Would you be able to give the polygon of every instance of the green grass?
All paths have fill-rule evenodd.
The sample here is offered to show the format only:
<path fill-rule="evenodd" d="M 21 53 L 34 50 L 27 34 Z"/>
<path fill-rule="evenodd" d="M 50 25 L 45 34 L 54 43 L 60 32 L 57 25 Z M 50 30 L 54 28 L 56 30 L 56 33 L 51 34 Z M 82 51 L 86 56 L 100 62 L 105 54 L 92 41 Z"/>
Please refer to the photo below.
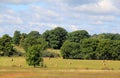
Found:
<path fill-rule="evenodd" d="M 103 65 L 103 60 L 76 60 L 70 59 L 54 58 L 44 58 L 44 64 L 46 64 L 47 68 L 35 68 L 31 67 L 26 64 L 25 57 L 0 57 L 0 78 L 120 78 L 120 61 L 116 61 L 108 60 L 105 61 L 106 66 Z M 20 52 L 25 53 L 24 49 L 21 48 L 17 46 L 14 47 L 18 50 L 16 51 Z M 47 51 L 52 52 L 59 53 L 60 55 L 60 50 L 48 49 L 47 50 Z M 13 58 L 13 62 L 12 60 Z M 21 64 L 21 68 L 20 66 Z"/>
<path fill-rule="evenodd" d="M 119 70 L 120 68 L 120 61 L 112 61 L 108 60 L 110 61 L 105 61 L 106 66 L 103 65 L 103 61 L 101 60 L 79 60 L 65 59 L 58 58 L 54 59 L 56 58 L 51 58 L 50 60 L 46 58 L 45 60 L 44 58 L 45 64 L 46 64 L 48 68 L 61 68 L 65 69 L 63 68 L 68 69 L 95 69 L 99 70 L 107 68 L 105 69 L 112 69 Z"/>

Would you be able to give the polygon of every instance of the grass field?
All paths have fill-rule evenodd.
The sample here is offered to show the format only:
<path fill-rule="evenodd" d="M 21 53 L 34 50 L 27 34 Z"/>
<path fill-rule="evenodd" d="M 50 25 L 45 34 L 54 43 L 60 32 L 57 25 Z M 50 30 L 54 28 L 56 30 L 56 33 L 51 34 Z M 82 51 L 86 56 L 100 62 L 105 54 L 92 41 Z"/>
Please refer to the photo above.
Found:
<path fill-rule="evenodd" d="M 120 70 L 120 61 L 118 61 L 106 60 L 105 63 L 106 64 L 104 67 L 103 62 L 103 60 L 75 60 L 69 59 L 55 58 L 49 58 L 51 59 L 47 58 L 44 58 L 44 64 L 46 64 L 47 68 L 62 69 L 87 69 L 100 70 L 105 68 L 107 69 L 116 70 Z M 20 64 L 22 66 L 20 67 L 26 68 L 30 68 L 26 63 L 25 58 L 23 57 L 0 57 L 0 67 L 19 67 Z M 13 58 L 13 62 L 12 60 Z"/>
<path fill-rule="evenodd" d="M 102 63 L 104 62 L 101 60 L 74 60 L 70 59 L 66 60 L 68 59 L 56 58 L 44 58 L 44 63 L 46 64 L 47 68 L 34 68 L 27 65 L 24 57 L 0 57 L 0 78 L 120 78 L 120 61 L 116 61 L 106 60 L 105 63 L 106 64 L 105 67 Z M 13 58 L 13 62 L 12 60 Z M 20 66 L 21 64 L 21 68 Z"/>

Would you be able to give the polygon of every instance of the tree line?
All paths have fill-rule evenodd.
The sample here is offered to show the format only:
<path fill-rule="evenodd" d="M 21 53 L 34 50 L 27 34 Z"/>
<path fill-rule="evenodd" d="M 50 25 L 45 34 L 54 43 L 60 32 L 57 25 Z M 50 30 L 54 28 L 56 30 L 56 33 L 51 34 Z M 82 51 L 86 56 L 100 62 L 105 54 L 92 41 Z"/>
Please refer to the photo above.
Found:
<path fill-rule="evenodd" d="M 11 37 L 7 34 L 3 35 L 0 39 L 0 56 L 11 56 L 19 54 L 20 56 L 19 52 L 16 51 L 14 47 L 14 45 L 18 46 L 23 47 L 26 52 L 27 61 L 29 65 L 35 65 L 42 60 L 41 55 L 42 57 L 42 54 L 46 48 L 60 49 L 61 54 L 64 59 L 94 59 L 101 60 L 105 59 L 116 60 L 120 60 L 120 34 L 106 33 L 90 35 L 86 30 L 79 30 L 71 32 L 69 32 L 63 28 L 59 27 L 56 28 L 51 30 L 47 30 L 42 34 L 41 34 L 37 31 L 31 31 L 31 32 L 27 34 L 25 33 L 21 33 L 21 32 L 16 30 L 14 33 L 13 37 Z M 37 61 L 36 64 L 30 61 L 30 60 Z M 42 66 L 42 63 L 41 64 Z"/>

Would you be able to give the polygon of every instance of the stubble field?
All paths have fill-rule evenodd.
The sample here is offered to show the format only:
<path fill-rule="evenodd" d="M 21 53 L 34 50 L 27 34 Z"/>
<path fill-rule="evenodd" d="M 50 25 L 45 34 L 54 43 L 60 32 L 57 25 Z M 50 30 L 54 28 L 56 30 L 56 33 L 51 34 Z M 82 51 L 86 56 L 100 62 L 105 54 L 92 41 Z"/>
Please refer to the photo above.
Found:
<path fill-rule="evenodd" d="M 59 58 L 44 58 L 44 64 L 46 64 L 46 68 L 34 68 L 27 65 L 24 57 L 0 57 L 0 78 L 120 78 L 120 61 L 116 61 L 106 60 L 105 61 L 101 60 L 76 60 L 68 59 L 70 60 Z M 12 60 L 13 58 L 13 62 Z M 104 61 L 104 65 L 103 63 Z"/>

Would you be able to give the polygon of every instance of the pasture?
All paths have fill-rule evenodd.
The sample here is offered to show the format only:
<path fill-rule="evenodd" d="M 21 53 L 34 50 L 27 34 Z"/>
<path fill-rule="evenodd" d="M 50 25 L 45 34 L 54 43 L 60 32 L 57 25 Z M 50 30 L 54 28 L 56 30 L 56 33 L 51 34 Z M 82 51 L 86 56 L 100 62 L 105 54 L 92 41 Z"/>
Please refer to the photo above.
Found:
<path fill-rule="evenodd" d="M 45 68 L 34 68 L 27 65 L 24 57 L 0 57 L 0 78 L 119 78 L 120 76 L 120 61 L 105 60 L 105 65 L 103 65 L 103 60 L 74 60 L 70 59 L 54 58 L 44 58 L 44 65 L 45 63 L 47 67 Z"/>

